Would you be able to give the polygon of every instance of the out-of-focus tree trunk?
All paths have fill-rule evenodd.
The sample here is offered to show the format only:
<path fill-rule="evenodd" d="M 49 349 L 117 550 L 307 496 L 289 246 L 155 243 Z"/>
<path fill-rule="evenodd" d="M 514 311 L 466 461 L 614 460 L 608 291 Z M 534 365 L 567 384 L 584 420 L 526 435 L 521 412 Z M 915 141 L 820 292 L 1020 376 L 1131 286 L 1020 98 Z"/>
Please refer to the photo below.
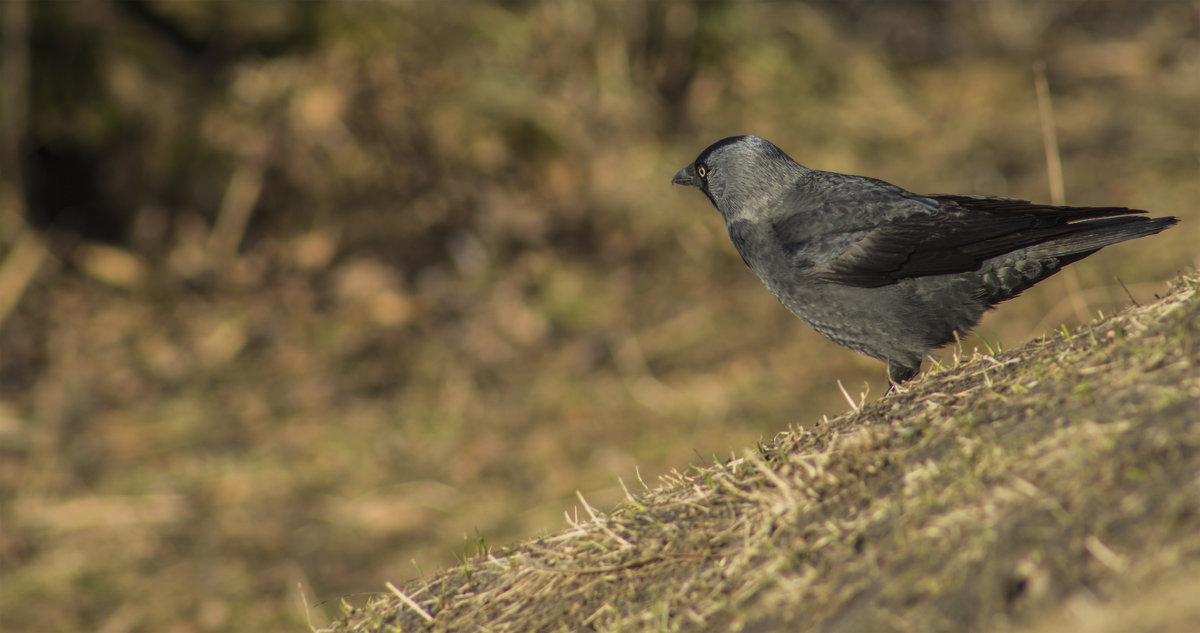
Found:
<path fill-rule="evenodd" d="M 37 237 L 25 225 L 23 207 L 22 147 L 27 125 L 29 70 L 29 9 L 27 0 L 9 0 L 3 3 L 2 60 L 0 64 L 0 247 L 4 252 L 0 265 L 0 326 L 4 322 L 39 268 L 45 253 Z"/>
<path fill-rule="evenodd" d="M 0 181 L 5 189 L 4 196 L 20 200 L 21 172 L 20 148 L 26 127 L 29 72 L 29 55 L 28 36 L 29 16 L 27 0 L 9 0 L 3 3 L 3 56 L 0 62 L 0 84 L 3 88 L 0 92 Z M 13 212 L 12 201 L 6 199 L 2 206 L 4 214 Z M 9 228 L 10 218 L 3 218 L 4 228 Z"/>

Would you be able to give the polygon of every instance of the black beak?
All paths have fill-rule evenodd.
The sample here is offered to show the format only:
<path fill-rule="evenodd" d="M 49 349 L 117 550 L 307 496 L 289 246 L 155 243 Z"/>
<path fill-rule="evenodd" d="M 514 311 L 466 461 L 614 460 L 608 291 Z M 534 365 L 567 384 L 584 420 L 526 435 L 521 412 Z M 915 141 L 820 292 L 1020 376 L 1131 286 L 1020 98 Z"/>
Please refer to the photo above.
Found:
<path fill-rule="evenodd" d="M 675 184 L 698 187 L 700 183 L 697 177 L 694 164 L 693 165 L 689 165 L 678 171 L 672 178 L 672 183 Z"/>

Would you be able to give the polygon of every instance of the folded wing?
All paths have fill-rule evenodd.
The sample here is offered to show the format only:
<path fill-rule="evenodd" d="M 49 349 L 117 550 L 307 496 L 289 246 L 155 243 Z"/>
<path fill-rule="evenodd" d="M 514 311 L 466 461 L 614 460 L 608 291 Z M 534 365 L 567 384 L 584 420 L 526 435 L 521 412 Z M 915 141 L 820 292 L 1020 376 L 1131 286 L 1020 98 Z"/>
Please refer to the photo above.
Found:
<path fill-rule="evenodd" d="M 1107 245 L 1159 232 L 1178 221 L 1174 217 L 1148 218 L 1139 216 L 1145 211 L 1120 207 L 1070 207 L 1034 204 L 1023 200 L 978 196 L 933 195 L 927 197 L 940 205 L 937 213 L 915 215 L 861 232 L 838 252 L 811 266 L 811 274 L 826 281 L 860 287 L 875 287 L 890 284 L 906 278 L 975 271 L 988 259 L 1021 250 L 1031 258 L 1057 259 L 1062 265 L 1086 256 Z"/>

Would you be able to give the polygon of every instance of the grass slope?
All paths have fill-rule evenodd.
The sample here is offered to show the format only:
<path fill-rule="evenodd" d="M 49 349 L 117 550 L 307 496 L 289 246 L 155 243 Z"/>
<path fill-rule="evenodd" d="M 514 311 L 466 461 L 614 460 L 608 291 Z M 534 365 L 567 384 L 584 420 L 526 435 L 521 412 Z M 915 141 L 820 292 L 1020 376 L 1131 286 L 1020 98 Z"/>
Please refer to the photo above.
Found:
<path fill-rule="evenodd" d="M 997 630 L 1200 631 L 1200 610 L 1194 600 L 1200 579 L 1200 274 L 1182 278 L 1163 299 L 997 355 L 977 355 L 928 372 L 907 390 L 811 428 L 792 428 L 743 457 L 669 478 L 663 486 L 632 495 L 609 515 L 587 507 L 567 531 L 480 554 L 458 567 L 409 584 L 350 612 L 328 630 L 341 633 L 377 631 L 992 631 Z"/>

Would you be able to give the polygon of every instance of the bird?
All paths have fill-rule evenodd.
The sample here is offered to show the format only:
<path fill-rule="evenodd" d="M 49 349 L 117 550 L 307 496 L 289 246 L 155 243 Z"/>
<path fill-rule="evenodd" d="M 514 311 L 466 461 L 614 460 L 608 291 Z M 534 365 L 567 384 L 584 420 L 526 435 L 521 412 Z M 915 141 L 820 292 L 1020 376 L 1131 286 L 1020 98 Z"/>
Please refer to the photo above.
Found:
<path fill-rule="evenodd" d="M 1161 232 L 1179 221 L 1177 217 L 1145 217 L 1143 210 L 1121 207 L 1061 206 L 987 195 L 917 194 L 876 178 L 811 169 L 800 164 L 773 143 L 753 135 L 732 136 L 713 143 L 673 176 L 672 183 L 700 188 L 723 218 L 735 250 L 769 290 L 793 314 L 832 342 L 887 363 L 888 391 L 918 375 L 924 356 L 968 333 L 990 309 L 1108 245 Z"/>

